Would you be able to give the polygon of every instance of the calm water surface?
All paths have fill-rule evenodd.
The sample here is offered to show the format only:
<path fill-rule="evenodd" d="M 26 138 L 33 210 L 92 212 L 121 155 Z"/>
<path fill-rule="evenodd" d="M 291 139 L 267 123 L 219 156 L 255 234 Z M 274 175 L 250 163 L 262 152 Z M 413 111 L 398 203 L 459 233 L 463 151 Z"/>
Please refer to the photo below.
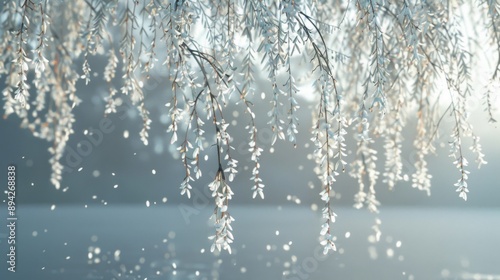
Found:
<path fill-rule="evenodd" d="M 237 219 L 233 224 L 235 239 L 232 256 L 225 252 L 217 256 L 209 252 L 210 243 L 207 237 L 213 233 L 208 223 L 211 207 L 173 206 L 92 206 L 87 207 L 79 206 L 57 206 L 52 212 L 49 206 L 18 207 L 16 273 L 8 273 L 6 261 L 7 247 L 5 230 L 1 230 L 0 241 L 3 263 L 0 273 L 0 279 L 42 279 L 46 280 L 107 279 L 288 279 L 298 280 L 315 279 L 500 279 L 500 209 L 453 209 L 383 208 L 380 215 L 382 235 L 379 242 L 372 242 L 373 228 L 376 216 L 365 211 L 346 208 L 335 209 L 339 219 L 334 225 L 337 237 L 337 252 L 324 257 L 317 241 L 321 220 L 318 214 L 305 207 L 291 207 L 233 206 L 230 213 Z"/>

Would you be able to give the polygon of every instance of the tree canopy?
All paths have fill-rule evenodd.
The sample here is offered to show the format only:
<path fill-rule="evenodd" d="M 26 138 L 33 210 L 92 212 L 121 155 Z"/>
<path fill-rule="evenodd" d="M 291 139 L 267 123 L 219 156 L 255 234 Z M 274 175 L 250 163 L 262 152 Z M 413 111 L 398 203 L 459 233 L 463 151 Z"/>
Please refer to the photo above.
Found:
<path fill-rule="evenodd" d="M 435 143 L 443 139 L 449 143 L 451 162 L 458 168 L 456 190 L 461 198 L 467 199 L 468 158 L 473 158 L 479 166 L 486 163 L 479 138 L 474 132 L 469 117 L 471 103 L 481 104 L 486 112 L 486 121 L 495 122 L 496 96 L 500 79 L 500 4 L 495 0 L 468 1 L 408 0 L 395 1 L 377 0 L 330 1 L 326 0 L 77 0 L 73 1 L 18 0 L 4 1 L 0 17 L 0 74 L 6 83 L 2 90 L 4 118 L 14 115 L 21 119 L 21 126 L 30 130 L 34 136 L 50 142 L 51 183 L 60 188 L 64 166 L 61 161 L 75 121 L 73 109 L 81 103 L 76 84 L 104 80 L 110 89 L 104 114 L 112 114 L 127 101 L 137 108 L 144 123 L 139 137 L 147 146 L 150 126 L 153 121 L 145 104 L 148 92 L 143 83 L 160 73 L 167 73 L 170 87 L 161 92 L 170 100 L 166 105 L 170 118 L 168 122 L 169 142 L 176 147 L 186 171 L 179 191 L 190 198 L 193 181 L 203 176 L 199 161 L 208 145 L 217 149 L 215 177 L 208 186 L 214 199 L 213 220 L 215 227 L 212 250 L 230 250 L 233 237 L 228 206 L 233 194 L 230 185 L 238 169 L 230 123 L 232 114 L 226 112 L 229 104 L 236 106 L 246 115 L 247 144 L 253 167 L 250 186 L 254 198 L 264 198 L 264 184 L 259 175 L 259 159 L 263 151 L 257 137 L 259 130 L 257 119 L 265 117 L 273 132 L 272 143 L 282 140 L 296 144 L 297 133 L 310 133 L 315 148 L 316 172 L 322 187 L 320 198 L 324 204 L 322 211 L 324 221 L 320 233 L 325 253 L 335 249 L 332 227 L 336 217 L 331 200 L 336 188 L 336 178 L 345 172 L 357 180 L 360 189 L 354 198 L 355 207 L 377 212 L 376 182 L 381 181 L 391 189 L 403 178 L 402 148 L 404 131 L 414 131 L 413 147 L 417 154 L 410 180 L 413 187 L 430 193 L 431 175 L 427 165 L 428 154 L 435 152 Z M 313 126 L 298 124 L 299 96 L 305 96 L 315 104 Z M 379 166 L 374 139 L 383 139 L 384 166 Z M 104 69 L 95 69 L 89 61 L 92 55 L 108 60 Z M 454 127 L 448 132 L 440 125 L 444 119 L 451 119 Z M 267 108 L 268 116 L 255 115 L 255 107 Z M 264 76 L 269 84 L 259 86 L 257 76 Z M 350 155 L 346 142 L 355 144 Z M 416 127 L 407 127 L 409 120 L 416 121 Z M 206 137 L 208 131 L 216 137 Z"/>

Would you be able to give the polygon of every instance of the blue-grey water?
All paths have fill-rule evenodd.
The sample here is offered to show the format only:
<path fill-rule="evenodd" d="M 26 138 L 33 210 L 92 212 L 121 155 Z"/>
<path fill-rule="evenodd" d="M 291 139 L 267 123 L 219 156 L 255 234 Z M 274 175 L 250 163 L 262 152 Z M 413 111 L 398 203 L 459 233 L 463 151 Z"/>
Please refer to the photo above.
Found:
<path fill-rule="evenodd" d="M 373 243 L 369 239 L 376 216 L 365 211 L 346 208 L 337 208 L 338 219 L 334 226 L 337 237 L 337 252 L 324 257 L 321 253 L 317 238 L 321 221 L 319 215 L 308 208 L 299 206 L 269 207 L 236 206 L 229 210 L 235 218 L 233 254 L 222 253 L 218 257 L 209 252 L 210 243 L 207 237 L 212 231 L 208 224 L 211 206 L 187 205 L 138 206 L 57 206 L 52 211 L 50 206 L 22 206 L 18 208 L 16 242 L 16 273 L 8 272 L 6 261 L 7 248 L 5 230 L 1 231 L 0 243 L 3 262 L 0 272 L 0 279 L 65 279 L 69 280 L 84 279 L 286 279 L 454 279 L 500 279 L 500 209 L 398 208 L 383 208 L 380 214 L 382 235 L 379 242 Z M 6 216 L 2 212 L 2 220 L 6 221 Z"/>

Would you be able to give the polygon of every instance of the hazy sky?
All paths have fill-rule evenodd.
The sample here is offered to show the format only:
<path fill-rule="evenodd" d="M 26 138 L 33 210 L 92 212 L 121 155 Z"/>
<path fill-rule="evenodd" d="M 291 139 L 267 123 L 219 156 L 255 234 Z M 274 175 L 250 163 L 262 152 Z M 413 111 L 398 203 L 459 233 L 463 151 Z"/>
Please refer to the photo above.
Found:
<path fill-rule="evenodd" d="M 182 163 L 169 151 L 170 136 L 166 132 L 169 116 L 165 104 L 168 100 L 165 93 L 170 87 L 164 73 L 153 70 L 152 78 L 145 82 L 146 104 L 151 113 L 152 125 L 150 133 L 149 146 L 145 147 L 138 137 L 142 122 L 135 108 L 104 118 L 104 98 L 108 95 L 107 86 L 100 77 L 93 76 L 87 87 L 82 79 L 77 84 L 77 95 L 84 101 L 74 109 L 75 116 L 74 133 L 70 138 L 62 163 L 67 167 L 63 177 L 61 190 L 56 190 L 50 183 L 49 149 L 50 143 L 33 137 L 29 131 L 19 128 L 20 121 L 14 116 L 0 120 L 0 160 L 4 169 L 9 163 L 18 166 L 18 201 L 29 203 L 143 203 L 147 200 L 160 203 L 165 198 L 171 203 L 184 203 L 188 199 L 180 195 L 179 187 L 184 175 Z M 232 186 L 234 193 L 234 203 L 263 203 L 276 204 L 299 203 L 306 205 L 319 204 L 320 183 L 313 171 L 315 163 L 306 156 L 312 151 L 311 134 L 311 113 L 314 109 L 309 102 L 312 98 L 308 96 L 299 99 L 299 132 L 296 149 L 291 143 L 279 141 L 271 148 L 267 111 L 272 107 L 267 99 L 257 103 L 255 110 L 259 129 L 259 144 L 265 148 L 261 163 L 261 175 L 265 185 L 265 200 L 252 200 L 252 184 L 249 179 L 252 167 L 247 150 L 247 132 L 242 129 L 249 122 L 240 107 L 227 108 L 226 116 L 237 116 L 229 131 L 234 138 L 235 156 L 240 161 L 240 172 Z M 500 150 L 497 145 L 500 138 L 499 124 L 489 124 L 487 114 L 483 112 L 483 100 L 468 100 L 474 110 L 472 116 L 476 134 L 480 136 L 488 164 L 477 170 L 471 153 L 467 153 L 470 164 L 469 191 L 468 202 L 463 202 L 455 191 L 454 184 L 460 175 L 448 155 L 447 141 L 452 130 L 448 118 L 444 118 L 440 132 L 442 147 L 438 147 L 438 155 L 428 155 L 429 171 L 433 176 L 431 197 L 411 187 L 410 182 L 401 182 L 390 192 L 380 176 L 376 187 L 379 200 L 385 205 L 407 205 L 500 206 L 497 198 L 500 197 Z M 356 181 L 346 173 L 340 175 L 333 189 L 339 194 L 337 204 L 351 205 L 358 187 Z M 408 121 L 403 150 L 404 173 L 411 179 L 413 167 L 412 145 L 416 123 Z M 203 193 L 218 167 L 214 165 L 214 147 L 207 147 L 208 161 L 203 162 L 204 177 L 193 185 L 206 200 L 207 195 Z M 106 62 L 100 57 L 93 57 L 90 61 L 94 73 L 101 73 Z M 383 139 L 375 139 L 379 153 L 378 170 L 383 173 Z M 256 73 L 257 83 L 263 88 L 270 83 Z M 84 146 L 90 149 L 90 153 L 83 155 L 77 151 Z M 5 181 L 6 172 L 0 172 L 0 178 Z M 346 143 L 352 147 L 353 141 L 350 137 Z M 207 126 L 207 135 L 214 135 Z M 298 67 L 298 73 L 308 71 Z M 353 155 L 349 155 L 347 161 L 353 161 Z M 496 112 L 496 118 L 500 120 L 500 112 Z M 262 89 L 256 89 L 257 93 L 266 91 Z M 81 65 L 82 61 L 74 61 Z M 5 84 L 1 78 L 0 84 Z"/>
<path fill-rule="evenodd" d="M 34 137 L 27 130 L 19 128 L 19 120 L 14 115 L 0 121 L 0 158 L 4 167 L 14 163 L 18 168 L 18 201 L 29 203 L 143 203 L 147 200 L 159 203 L 166 197 L 170 203 L 185 203 L 188 199 L 180 195 L 179 187 L 185 173 L 180 161 L 173 158 L 169 150 L 170 135 L 166 133 L 168 115 L 164 105 L 167 101 L 162 92 L 168 88 L 165 78 L 159 76 L 144 85 L 150 92 L 146 97 L 153 121 L 149 146 L 145 147 L 140 140 L 138 134 L 141 128 L 141 120 L 134 109 L 104 118 L 104 98 L 107 94 L 105 86 L 98 83 L 98 77 L 87 86 L 80 82 L 78 92 L 83 102 L 73 110 L 76 116 L 75 131 L 69 140 L 63 162 L 70 172 L 65 172 L 61 187 L 67 191 L 56 190 L 49 182 L 50 174 L 48 143 Z M 270 130 L 266 124 L 267 120 L 266 113 L 270 106 L 268 102 L 262 102 L 256 111 L 260 129 L 259 142 L 265 149 L 261 164 L 261 175 L 266 185 L 264 201 L 252 200 L 251 184 L 249 172 L 252 168 L 245 145 L 247 132 L 241 130 L 249 121 L 243 113 L 237 114 L 236 123 L 229 130 L 235 138 L 236 157 L 240 162 L 240 173 L 232 184 L 235 194 L 233 203 L 267 203 L 276 204 L 299 203 L 307 205 L 320 204 L 318 180 L 313 172 L 314 162 L 306 157 L 311 151 L 310 139 L 311 111 L 307 100 L 301 99 L 299 136 L 297 148 L 288 142 L 280 141 L 271 150 Z M 488 124 L 479 102 L 472 105 L 477 109 L 473 116 L 476 134 L 480 136 L 488 164 L 477 170 L 470 155 L 469 199 L 465 204 L 458 196 L 453 185 L 458 178 L 459 172 L 452 164 L 452 159 L 448 157 L 447 136 L 451 129 L 443 132 L 442 139 L 443 147 L 438 149 L 439 155 L 429 155 L 429 168 L 433 176 L 431 197 L 415 189 L 407 182 L 399 183 L 391 193 L 380 178 L 376 187 L 379 198 L 383 205 L 413 205 L 496 206 L 500 205 L 497 199 L 500 195 L 500 150 L 496 145 L 500 137 L 500 129 L 497 124 Z M 357 190 L 357 183 L 347 174 L 342 174 L 333 188 L 341 194 L 338 204 L 353 205 L 353 196 Z M 211 163 L 215 148 L 208 147 L 206 151 L 210 159 L 203 163 L 204 177 L 192 186 L 202 191 L 212 179 L 216 166 Z M 411 177 L 412 168 L 411 145 L 414 135 L 406 135 L 404 151 L 405 172 Z M 77 147 L 90 144 L 91 150 L 88 155 L 80 156 Z M 382 139 L 378 139 L 379 160 L 384 157 L 381 147 Z M 416 124 L 409 122 L 407 126 L 411 131 Z M 379 162 L 379 170 L 383 172 L 383 162 Z M 88 131 L 98 130 L 92 137 Z M 450 125 L 444 121 L 443 128 Z M 207 135 L 213 134 L 207 128 Z M 1 179 L 7 175 L 2 172 Z"/>

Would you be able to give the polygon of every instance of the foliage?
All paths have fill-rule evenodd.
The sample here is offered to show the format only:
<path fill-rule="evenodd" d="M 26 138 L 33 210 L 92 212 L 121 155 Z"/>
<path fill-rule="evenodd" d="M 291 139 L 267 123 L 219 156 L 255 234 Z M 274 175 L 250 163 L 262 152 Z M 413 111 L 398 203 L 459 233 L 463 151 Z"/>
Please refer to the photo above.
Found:
<path fill-rule="evenodd" d="M 336 249 L 331 229 L 336 217 L 331 200 L 336 186 L 336 178 L 346 171 L 358 181 L 359 190 L 355 197 L 355 207 L 377 212 L 376 182 L 380 179 L 392 189 L 403 177 L 402 147 L 404 130 L 409 120 L 416 120 L 416 136 L 413 145 L 417 154 L 411 186 L 430 193 L 431 179 L 427 165 L 427 156 L 435 151 L 434 145 L 441 136 L 440 124 L 445 117 L 454 121 L 454 130 L 449 131 L 450 155 L 458 170 L 457 192 L 465 201 L 469 191 L 465 139 L 472 138 L 471 149 L 479 166 L 486 163 L 479 140 L 469 121 L 470 100 L 482 100 L 490 122 L 494 122 L 494 96 L 500 77 L 500 4 L 495 0 L 469 1 L 407 0 L 395 1 L 373 0 L 332 1 L 324 0 L 147 0 L 77 0 L 73 1 L 18 0 L 5 1 L 0 16 L 0 73 L 7 81 L 2 93 L 4 116 L 16 115 L 33 135 L 51 142 L 52 183 L 59 189 L 64 166 L 60 162 L 75 121 L 72 109 L 80 103 L 75 84 L 81 79 L 87 84 L 93 80 L 89 56 L 106 57 L 108 62 L 101 75 L 110 88 L 105 113 L 110 114 L 117 111 L 125 96 L 136 106 L 143 120 L 140 138 L 147 145 L 151 120 L 145 102 L 144 81 L 157 71 L 167 72 L 171 88 L 163 93 L 168 96 L 170 144 L 177 145 L 185 171 L 180 193 L 190 197 L 191 183 L 202 176 L 199 157 L 207 144 L 217 147 L 217 169 L 210 187 L 215 201 L 213 220 L 216 227 L 212 249 L 229 250 L 233 238 L 228 204 L 233 194 L 229 184 L 237 173 L 238 161 L 232 156 L 233 144 L 226 112 L 228 104 L 237 104 L 248 117 L 248 147 L 253 164 L 252 180 L 253 197 L 264 198 L 259 159 L 263 151 L 257 140 L 258 130 L 254 106 L 269 107 L 268 122 L 273 132 L 273 141 L 287 140 L 295 145 L 299 126 L 299 94 L 311 96 L 316 100 L 312 132 L 318 176 L 322 184 L 321 199 L 324 203 L 321 234 L 325 252 Z M 385 167 L 379 167 L 375 138 L 384 139 Z M 265 93 L 257 92 L 257 73 L 264 73 L 270 84 Z M 498 59 L 484 79 L 484 72 L 477 71 L 494 58 Z M 348 141 L 355 142 L 354 158 L 349 160 Z M 260 94 L 271 96 L 271 104 L 261 104 Z M 214 130 L 215 139 L 204 138 L 205 130 Z"/>

